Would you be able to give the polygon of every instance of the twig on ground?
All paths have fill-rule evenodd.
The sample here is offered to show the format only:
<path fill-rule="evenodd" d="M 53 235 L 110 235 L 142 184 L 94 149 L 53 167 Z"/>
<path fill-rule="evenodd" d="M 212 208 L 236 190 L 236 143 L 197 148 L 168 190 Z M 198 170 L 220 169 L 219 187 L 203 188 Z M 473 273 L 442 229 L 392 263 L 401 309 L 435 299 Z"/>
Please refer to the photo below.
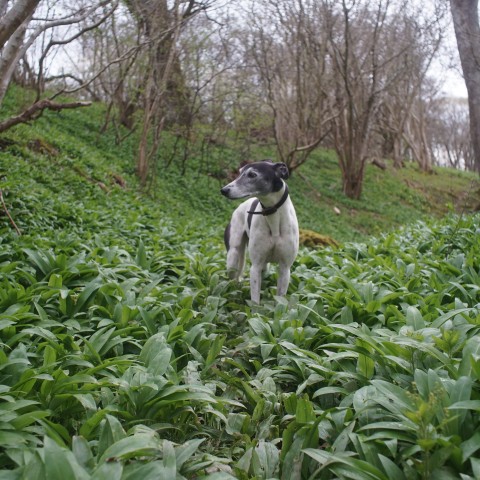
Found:
<path fill-rule="evenodd" d="M 21 236 L 21 233 L 18 227 L 10 214 L 8 209 L 4 200 L 3 193 L 2 189 L 0 189 L 0 200 L 2 204 L 3 208 L 11 223 L 14 228 L 19 236 Z"/>

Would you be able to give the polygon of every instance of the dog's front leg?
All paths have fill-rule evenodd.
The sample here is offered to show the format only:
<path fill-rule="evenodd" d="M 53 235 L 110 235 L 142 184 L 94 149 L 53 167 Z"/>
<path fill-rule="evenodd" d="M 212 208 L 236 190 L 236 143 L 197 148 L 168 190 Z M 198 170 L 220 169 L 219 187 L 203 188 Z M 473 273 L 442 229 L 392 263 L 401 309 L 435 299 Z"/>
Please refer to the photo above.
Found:
<path fill-rule="evenodd" d="M 251 266 L 250 273 L 250 285 L 251 299 L 253 303 L 260 304 L 260 294 L 262 278 L 263 265 L 256 264 Z"/>
<path fill-rule="evenodd" d="M 277 286 L 277 296 L 284 296 L 287 292 L 290 279 L 290 265 L 285 264 L 280 262 L 279 267 Z"/>

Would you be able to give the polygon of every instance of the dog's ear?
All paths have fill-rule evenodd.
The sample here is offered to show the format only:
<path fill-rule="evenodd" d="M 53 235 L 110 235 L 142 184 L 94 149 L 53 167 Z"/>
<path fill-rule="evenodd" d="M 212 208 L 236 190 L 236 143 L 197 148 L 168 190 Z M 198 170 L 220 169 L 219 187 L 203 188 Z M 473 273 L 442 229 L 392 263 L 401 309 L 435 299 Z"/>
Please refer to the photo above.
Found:
<path fill-rule="evenodd" d="M 285 180 L 289 178 L 289 170 L 286 164 L 284 163 L 277 163 L 273 166 L 275 166 L 275 171 L 278 177 L 283 179 Z"/>

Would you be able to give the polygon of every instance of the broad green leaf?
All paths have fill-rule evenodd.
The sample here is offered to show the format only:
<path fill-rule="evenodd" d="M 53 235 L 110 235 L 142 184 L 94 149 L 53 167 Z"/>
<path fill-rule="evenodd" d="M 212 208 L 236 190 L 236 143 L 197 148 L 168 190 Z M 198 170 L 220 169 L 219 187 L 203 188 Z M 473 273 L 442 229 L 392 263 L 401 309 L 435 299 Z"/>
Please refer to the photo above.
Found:
<path fill-rule="evenodd" d="M 92 452 L 91 448 L 86 439 L 80 436 L 73 436 L 72 441 L 72 451 L 79 465 L 83 467 L 85 470 L 90 471 L 95 467 L 95 461 Z"/>
<path fill-rule="evenodd" d="M 261 477 L 266 478 L 278 478 L 279 468 L 280 463 L 279 452 L 276 446 L 271 443 L 261 440 L 255 448 L 259 464 L 259 473 Z"/>
<path fill-rule="evenodd" d="M 291 436 L 291 439 L 287 442 L 283 441 L 281 456 L 283 460 L 282 465 L 282 471 L 281 480 L 302 480 L 302 472 L 303 456 L 302 454 L 303 446 L 306 436 L 306 428 L 303 428 Z M 286 438 L 284 432 L 284 441 Z"/>
<path fill-rule="evenodd" d="M 120 422 L 116 417 L 109 415 L 107 411 L 103 410 L 104 414 L 97 416 L 95 420 L 88 428 L 91 432 L 91 426 L 95 426 L 105 417 L 102 427 L 98 443 L 98 456 L 101 456 L 107 449 L 120 440 L 126 437 L 126 434 Z"/>
<path fill-rule="evenodd" d="M 103 409 L 99 410 L 87 420 L 84 423 L 81 427 L 79 433 L 83 436 L 88 439 L 93 431 L 107 415 L 109 413 L 113 410 L 110 409 Z"/>
<path fill-rule="evenodd" d="M 177 473 L 176 457 L 174 448 L 172 443 L 167 440 L 164 440 L 162 446 L 163 461 L 163 465 L 165 470 L 165 476 L 172 479 L 176 477 Z"/>
<path fill-rule="evenodd" d="M 123 471 L 123 466 L 121 462 L 117 461 L 111 461 L 113 462 L 104 463 L 100 464 L 95 470 L 92 475 L 91 480 L 121 480 Z"/>
<path fill-rule="evenodd" d="M 324 468 L 328 468 L 334 472 L 339 471 L 347 478 L 362 480 L 390 480 L 390 478 L 377 468 L 367 462 L 350 457 L 351 453 L 335 454 L 328 453 L 328 452 L 310 448 L 303 451 L 320 464 Z"/>
<path fill-rule="evenodd" d="M 480 400 L 468 400 L 466 401 L 462 401 L 456 402 L 447 407 L 448 409 L 453 410 L 462 410 L 464 409 L 469 410 L 480 411 Z"/>
<path fill-rule="evenodd" d="M 297 400 L 296 412 L 295 416 L 296 420 L 299 424 L 309 423 L 315 421 L 316 417 L 313 406 L 307 396 L 303 396 Z"/>
<path fill-rule="evenodd" d="M 359 353 L 357 363 L 357 372 L 362 375 L 368 379 L 372 378 L 375 372 L 375 361 L 371 357 L 369 353 Z M 370 348 L 368 343 L 357 337 L 356 341 L 356 345 L 369 352 Z"/>
<path fill-rule="evenodd" d="M 98 279 L 94 279 L 94 280 L 87 284 L 83 290 L 80 294 L 76 302 L 74 312 L 77 313 L 81 311 L 95 295 L 101 286 L 101 284 Z"/>
<path fill-rule="evenodd" d="M 406 319 L 406 324 L 411 327 L 415 330 L 420 330 L 425 328 L 425 322 L 422 315 L 418 309 L 414 306 L 410 306 L 407 308 Z"/>
<path fill-rule="evenodd" d="M 21 430 L 30 425 L 36 422 L 40 419 L 43 419 L 51 416 L 51 412 L 47 411 L 32 411 L 16 417 L 16 418 L 11 420 L 10 424 L 18 430 Z"/>
<path fill-rule="evenodd" d="M 44 457 L 46 477 L 50 480 L 61 480 L 70 479 L 86 480 L 90 477 L 85 470 L 80 466 L 71 452 L 57 445 L 57 443 L 48 437 L 45 437 L 44 444 Z"/>
<path fill-rule="evenodd" d="M 480 449 L 480 431 L 478 431 L 473 434 L 473 436 L 461 443 L 462 457 L 462 462 L 465 462 L 471 458 L 474 453 Z"/>
<path fill-rule="evenodd" d="M 472 467 L 473 474 L 475 479 L 476 479 L 480 478 L 480 460 L 479 458 L 475 458 L 471 457 L 470 460 Z"/>
<path fill-rule="evenodd" d="M 137 434 L 126 437 L 118 441 L 105 450 L 98 462 L 100 464 L 106 461 L 110 461 L 113 459 L 128 459 L 136 457 L 147 457 L 160 453 L 161 447 L 158 439 L 151 434 Z"/>
<path fill-rule="evenodd" d="M 43 366 L 46 367 L 50 366 L 55 364 L 57 357 L 57 353 L 55 349 L 51 346 L 47 345 L 44 350 L 43 361 Z"/>
<path fill-rule="evenodd" d="M 193 439 L 195 440 L 190 440 L 175 448 L 176 458 L 176 466 L 179 471 L 187 460 L 188 461 L 194 454 L 205 440 L 206 439 Z"/>
<path fill-rule="evenodd" d="M 241 434 L 246 433 L 250 424 L 250 416 L 246 414 L 234 413 L 230 413 L 227 418 L 226 431 L 229 435 Z"/>
<path fill-rule="evenodd" d="M 205 370 L 209 369 L 216 359 L 222 348 L 225 341 L 226 337 L 225 335 L 217 335 L 214 340 L 210 347 L 205 363 Z"/>
<path fill-rule="evenodd" d="M 378 457 L 383 467 L 383 469 L 389 480 L 406 480 L 404 472 L 390 459 L 379 453 Z"/>
<path fill-rule="evenodd" d="M 462 351 L 462 360 L 458 369 L 458 376 L 470 376 L 472 371 L 472 358 L 478 358 L 480 355 L 480 336 L 474 336 L 467 341 L 465 346 Z"/>

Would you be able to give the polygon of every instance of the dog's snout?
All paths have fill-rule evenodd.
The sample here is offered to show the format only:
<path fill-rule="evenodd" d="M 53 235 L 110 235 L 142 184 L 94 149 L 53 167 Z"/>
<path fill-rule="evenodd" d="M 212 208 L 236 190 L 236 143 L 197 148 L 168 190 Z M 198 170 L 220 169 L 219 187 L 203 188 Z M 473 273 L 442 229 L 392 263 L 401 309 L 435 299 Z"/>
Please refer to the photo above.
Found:
<path fill-rule="evenodd" d="M 228 196 L 228 193 L 230 189 L 230 187 L 226 186 L 222 188 L 221 189 L 221 194 L 225 196 Z"/>

